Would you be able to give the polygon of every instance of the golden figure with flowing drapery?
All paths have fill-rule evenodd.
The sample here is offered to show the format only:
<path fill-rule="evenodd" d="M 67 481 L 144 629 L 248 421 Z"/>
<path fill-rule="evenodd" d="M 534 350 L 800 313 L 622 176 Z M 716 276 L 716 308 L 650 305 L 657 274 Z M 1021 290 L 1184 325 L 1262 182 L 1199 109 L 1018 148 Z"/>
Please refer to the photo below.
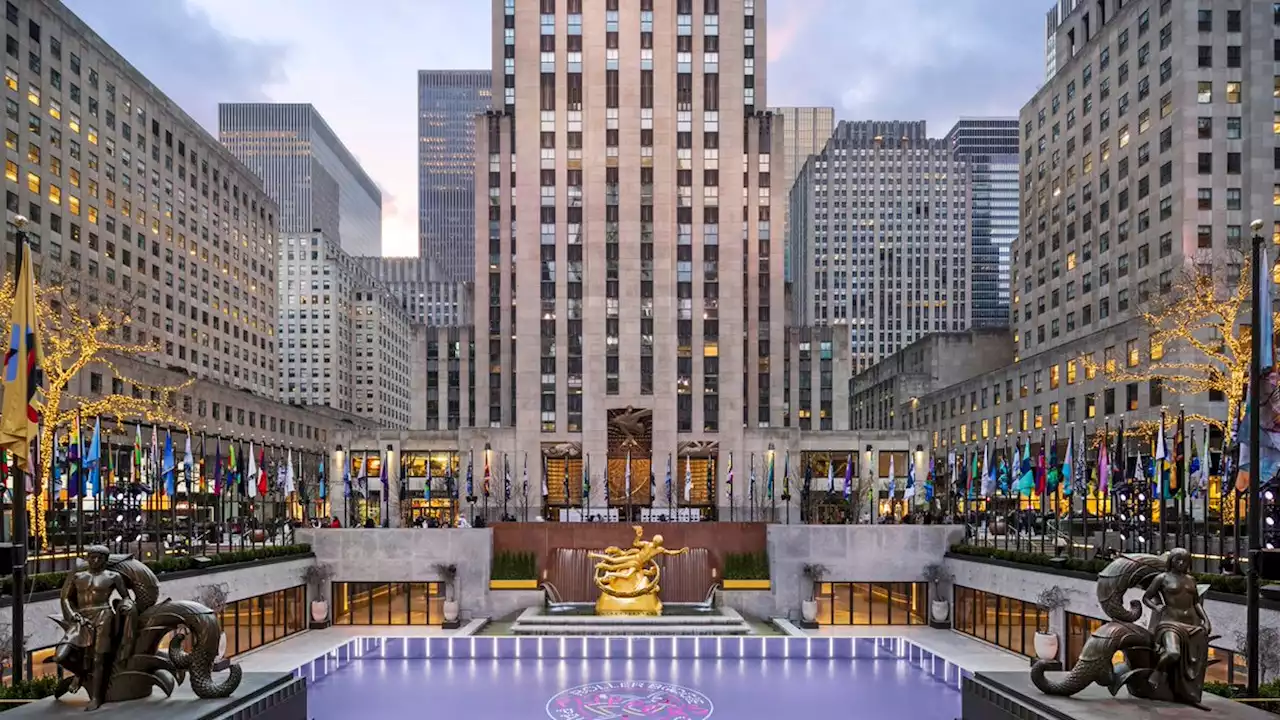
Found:
<path fill-rule="evenodd" d="M 658 596 L 660 572 L 656 557 L 685 554 L 689 549 L 672 550 L 665 548 L 661 534 L 644 541 L 642 526 L 633 526 L 635 537 L 630 548 L 623 549 L 612 546 L 599 553 L 588 553 L 589 558 L 596 559 L 594 582 L 601 592 L 596 604 L 596 615 L 637 615 L 656 616 L 662 613 L 662 604 Z"/>

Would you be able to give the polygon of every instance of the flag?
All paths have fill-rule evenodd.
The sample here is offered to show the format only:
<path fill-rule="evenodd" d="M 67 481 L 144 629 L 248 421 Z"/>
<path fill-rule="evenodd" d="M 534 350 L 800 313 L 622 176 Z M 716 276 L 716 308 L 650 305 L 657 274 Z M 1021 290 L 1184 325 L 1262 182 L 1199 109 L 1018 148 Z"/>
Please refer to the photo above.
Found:
<path fill-rule="evenodd" d="M 1173 454 L 1173 464 L 1169 474 L 1170 492 L 1175 497 L 1185 492 L 1186 479 L 1184 476 L 1186 472 L 1185 439 L 1185 412 L 1181 410 L 1175 430 Z"/>
<path fill-rule="evenodd" d="M 67 479 L 65 486 L 67 499 L 77 497 L 81 494 L 83 480 L 82 473 L 82 461 L 83 451 L 81 438 L 80 417 L 78 412 L 72 419 L 68 440 L 66 455 L 67 463 Z"/>
<path fill-rule="evenodd" d="M 891 500 L 895 499 L 896 485 L 895 460 L 894 455 L 890 452 L 890 457 L 888 483 L 888 498 Z"/>
<path fill-rule="evenodd" d="M 1046 491 L 1047 477 L 1047 467 L 1045 451 L 1046 440 L 1042 432 L 1042 442 L 1036 459 L 1035 482 L 1035 491 L 1037 495 L 1044 495 Z"/>
<path fill-rule="evenodd" d="M 507 453 L 504 452 L 503 457 L 503 477 L 504 485 L 503 489 L 504 495 L 503 494 L 504 501 L 509 500 L 511 496 L 512 486 L 509 464 Z"/>
<path fill-rule="evenodd" d="M 1050 494 L 1055 491 L 1061 479 L 1061 469 L 1058 461 L 1056 429 L 1054 439 L 1050 446 L 1048 470 L 1046 485 L 1047 490 Z"/>
<path fill-rule="evenodd" d="M 162 460 L 158 443 L 158 431 L 154 423 L 151 435 L 150 450 L 147 462 L 147 474 L 150 486 L 154 492 L 164 493 L 165 487 L 159 484 L 163 478 L 161 474 Z"/>
<path fill-rule="evenodd" d="M 258 474 L 257 465 L 257 461 L 254 452 L 252 440 L 250 443 L 248 463 L 248 475 L 250 479 L 248 483 L 248 496 L 252 498 L 256 497 L 258 493 L 258 486 L 256 480 Z"/>
<path fill-rule="evenodd" d="M 185 438 L 183 463 L 184 471 L 185 490 L 188 495 L 192 493 L 192 485 L 191 481 L 194 470 L 195 463 L 191 445 L 190 433 Z"/>
<path fill-rule="evenodd" d="M 754 508 L 755 502 L 755 495 L 756 477 L 754 465 L 754 452 L 749 459 L 749 485 L 748 492 L 750 505 Z"/>
<path fill-rule="evenodd" d="M 544 455 L 542 466 L 541 493 L 544 498 L 549 495 L 548 474 L 546 459 Z M 567 474 L 568 459 L 567 455 L 564 460 Z M 566 502 L 567 500 L 567 482 L 566 484 Z M 527 461 L 527 453 L 526 455 L 526 463 Z"/>
<path fill-rule="evenodd" d="M 610 504 L 611 484 L 609 474 L 609 469 L 607 463 L 607 455 L 606 458 L 606 471 L 603 480 L 602 486 L 604 503 L 606 510 L 607 510 Z"/>
<path fill-rule="evenodd" d="M 626 465 L 624 473 L 624 502 L 629 502 L 632 494 L 632 487 L 631 480 L 632 476 L 631 469 L 631 455 L 629 450 L 626 456 Z"/>
<path fill-rule="evenodd" d="M 220 444 L 220 437 L 215 440 L 214 486 L 213 484 L 213 493 L 216 495 L 221 495 L 224 486 L 222 462 Z"/>
<path fill-rule="evenodd" d="M 484 454 L 484 461 L 482 481 L 482 493 L 485 498 L 490 497 L 491 481 L 491 474 L 488 450 Z"/>
<path fill-rule="evenodd" d="M 835 493 L 834 466 L 829 452 L 827 456 L 828 460 L 828 493 Z"/>
<path fill-rule="evenodd" d="M 1030 436 L 1028 435 L 1022 448 L 1019 455 L 1019 477 L 1017 489 L 1018 495 L 1029 495 L 1033 493 L 1035 489 L 1035 475 L 1032 462 L 1031 451 Z"/>
<path fill-rule="evenodd" d="M 290 448 L 287 455 L 287 463 L 285 476 L 284 491 L 286 495 L 292 495 L 295 491 L 295 471 L 292 459 L 292 452 Z"/>
<path fill-rule="evenodd" d="M 689 456 L 686 456 L 686 462 L 683 493 L 684 499 L 686 503 L 691 501 L 691 496 L 693 484 L 690 460 Z"/>
<path fill-rule="evenodd" d="M 101 441 L 100 418 L 95 418 L 94 430 L 87 455 L 85 456 L 84 463 L 89 475 L 82 489 L 84 495 L 96 497 L 101 486 Z"/>
<path fill-rule="evenodd" d="M 1068 442 L 1064 456 L 1061 473 L 1063 485 L 1063 495 L 1070 496 L 1072 492 L 1072 485 L 1074 458 L 1074 429 L 1072 426 L 1069 430 Z"/>
<path fill-rule="evenodd" d="M 1169 455 L 1166 445 L 1165 413 L 1161 411 L 1159 430 L 1156 439 L 1153 456 L 1155 473 L 1152 478 L 1158 483 L 1157 491 L 1161 499 L 1166 499 L 1168 490 L 1167 471 Z"/>
<path fill-rule="evenodd" d="M 258 494 L 264 496 L 269 492 L 265 456 L 265 449 L 259 449 L 259 463 L 258 473 L 256 479 L 258 486 Z"/>
<path fill-rule="evenodd" d="M 673 462 L 671 454 L 669 454 L 666 466 L 665 485 L 665 492 L 668 507 L 671 507 L 673 502 Z"/>
<path fill-rule="evenodd" d="M 803 457 L 804 465 L 804 472 L 802 486 L 802 494 L 807 498 L 812 488 L 812 460 L 807 455 Z"/>
<path fill-rule="evenodd" d="M 202 432 L 199 455 L 197 462 L 198 479 L 197 484 L 198 484 L 199 492 L 207 494 L 209 491 L 209 486 L 206 468 L 207 455 L 206 454 L 206 435 Z"/>
<path fill-rule="evenodd" d="M 29 475 L 35 471 L 30 456 L 32 442 L 38 438 L 44 379 L 42 345 L 39 336 L 39 323 L 35 283 L 26 233 L 19 233 L 17 256 L 18 273 L 11 316 L 10 346 L 5 357 L 4 396 L 0 417 L 0 449 L 11 453 L 18 468 Z"/>
<path fill-rule="evenodd" d="M 936 478 L 935 473 L 935 458 L 931 456 L 929 459 L 928 473 L 926 478 L 925 489 L 925 498 L 927 503 L 931 503 L 934 498 Z"/>
<path fill-rule="evenodd" d="M 528 454 L 526 450 L 524 458 L 522 474 L 522 493 L 527 502 L 529 487 L 528 462 Z"/>
<path fill-rule="evenodd" d="M 345 499 L 351 498 L 352 494 L 352 484 L 350 470 L 350 462 L 343 462 L 343 490 Z"/>
<path fill-rule="evenodd" d="M 733 465 L 733 454 L 732 451 L 730 453 L 726 478 L 726 490 L 731 502 L 733 495 L 734 472 Z"/>
<path fill-rule="evenodd" d="M 589 455 L 586 455 L 582 467 L 582 499 L 584 506 L 590 502 L 590 490 L 591 486 L 589 464 Z M 606 491 L 606 499 L 607 497 L 607 490 Z"/>
<path fill-rule="evenodd" d="M 389 523 L 389 519 L 387 510 L 389 507 L 389 497 L 388 458 L 384 457 L 380 451 L 379 457 L 380 461 L 381 504 L 382 511 L 382 524 L 385 528 Z"/>
<path fill-rule="evenodd" d="M 1209 465 L 1208 458 L 1201 458 L 1194 436 L 1192 434 L 1192 444 L 1189 474 L 1189 481 L 1192 486 L 1192 497 L 1198 497 L 1207 490 L 1209 471 Z M 1204 429 L 1204 446 L 1208 451 L 1208 427 Z"/>
<path fill-rule="evenodd" d="M 766 487 L 766 498 L 771 501 L 774 499 L 775 473 L 776 453 L 770 450 L 768 460 Z"/>
<path fill-rule="evenodd" d="M 241 477 L 240 468 L 240 462 L 242 459 L 236 451 L 237 444 L 234 441 L 229 443 L 226 484 L 223 491 L 233 490 L 243 496 L 244 494 L 244 489 L 240 482 Z"/>
<path fill-rule="evenodd" d="M 176 463 L 170 430 L 166 430 L 166 434 L 164 444 L 164 452 L 162 462 L 162 473 L 164 481 L 164 492 L 171 497 L 175 494 L 176 486 Z"/>
<path fill-rule="evenodd" d="M 323 501 L 327 496 L 327 480 L 325 460 L 323 454 L 319 460 L 318 471 L 318 498 Z"/>
<path fill-rule="evenodd" d="M 470 449 L 466 475 L 466 491 L 468 497 L 474 497 L 473 468 L 474 451 Z"/>
<path fill-rule="evenodd" d="M 995 478 L 991 461 L 989 444 L 984 443 L 984 449 L 982 458 L 981 473 L 981 496 L 989 498 L 994 494 Z"/>
<path fill-rule="evenodd" d="M 908 452 L 908 468 L 904 493 L 904 500 L 910 500 L 915 496 L 916 490 L 915 486 L 916 482 L 914 457 L 914 453 Z"/>
<path fill-rule="evenodd" d="M 1097 463 L 1098 481 L 1098 492 L 1104 496 L 1109 492 L 1110 480 L 1112 473 L 1112 464 L 1108 452 L 1108 427 L 1104 425 L 1103 435 L 1099 444 L 1099 451 Z"/>

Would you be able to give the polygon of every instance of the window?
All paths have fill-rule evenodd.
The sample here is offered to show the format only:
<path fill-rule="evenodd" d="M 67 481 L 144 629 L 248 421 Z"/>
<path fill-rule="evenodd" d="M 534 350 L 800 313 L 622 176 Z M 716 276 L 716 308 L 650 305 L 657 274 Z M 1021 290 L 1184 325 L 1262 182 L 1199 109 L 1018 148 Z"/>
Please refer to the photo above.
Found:
<path fill-rule="evenodd" d="M 1035 657 L 1034 640 L 1036 632 L 1045 632 L 1048 626 L 1049 615 L 1034 603 L 960 586 L 954 585 L 955 630 L 1029 657 Z"/>
<path fill-rule="evenodd" d="M 1241 103 L 1242 85 L 1241 81 L 1230 81 L 1226 83 L 1226 102 L 1229 104 L 1237 104 Z"/>
<path fill-rule="evenodd" d="M 307 586 L 298 586 L 228 603 L 221 612 L 221 625 L 226 637 L 225 657 L 233 657 L 302 631 L 307 628 L 309 613 L 306 604 Z"/>
<path fill-rule="evenodd" d="M 443 620 L 443 600 L 442 584 L 437 582 L 336 582 L 332 584 L 332 609 L 335 625 L 424 625 L 441 624 Z"/>
<path fill-rule="evenodd" d="M 1212 81 L 1197 81 L 1197 102 L 1200 104 L 1208 104 L 1212 102 Z"/>
<path fill-rule="evenodd" d="M 833 625 L 922 625 L 926 623 L 924 610 L 927 606 L 928 584 L 907 582 L 853 582 L 837 581 L 817 583 L 814 589 L 818 607 L 817 620 L 820 624 Z"/>

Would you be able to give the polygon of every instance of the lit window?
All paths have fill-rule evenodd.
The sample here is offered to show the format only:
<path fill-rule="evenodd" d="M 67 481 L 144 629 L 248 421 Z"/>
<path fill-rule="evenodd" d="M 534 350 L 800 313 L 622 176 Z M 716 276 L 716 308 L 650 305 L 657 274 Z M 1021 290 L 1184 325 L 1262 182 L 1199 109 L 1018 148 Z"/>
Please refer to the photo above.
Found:
<path fill-rule="evenodd" d="M 1070 252 L 1067 257 L 1067 269 L 1071 270 L 1075 269 L 1076 265 L 1076 252 Z"/>
<path fill-rule="evenodd" d="M 8 89 L 17 92 L 19 87 L 18 83 L 17 72 L 11 68 L 6 66 L 5 71 L 5 84 Z"/>
<path fill-rule="evenodd" d="M 29 172 L 27 176 L 28 186 L 30 192 L 35 195 L 40 195 L 40 177 L 34 173 Z"/>
<path fill-rule="evenodd" d="M 69 129 L 74 132 L 79 133 L 81 128 L 80 119 L 76 113 L 69 113 L 68 124 Z"/>
<path fill-rule="evenodd" d="M 1197 84 L 1197 102 L 1200 104 L 1207 104 L 1212 102 L 1212 82 L 1208 81 L 1199 81 Z"/>
<path fill-rule="evenodd" d="M 39 107 L 41 101 L 39 88 L 29 83 L 28 92 L 28 101 Z"/>
<path fill-rule="evenodd" d="M 1127 123 L 1121 127 L 1119 133 L 1119 147 L 1124 148 L 1129 144 L 1130 136 L 1129 126 Z"/>
<path fill-rule="evenodd" d="M 16 163 L 10 160 L 5 160 L 5 176 L 7 180 L 17 183 L 18 178 L 18 167 Z"/>
<path fill-rule="evenodd" d="M 1075 360 L 1069 360 L 1067 363 L 1067 382 L 1069 385 L 1074 384 L 1077 380 L 1077 364 Z"/>
<path fill-rule="evenodd" d="M 1238 81 L 1232 81 L 1226 83 L 1226 101 L 1230 104 L 1239 104 L 1241 101 L 1242 83 Z"/>
<path fill-rule="evenodd" d="M 69 195 L 69 208 L 71 213 L 78 216 L 80 213 L 80 202 L 78 197 L 73 195 Z"/>
<path fill-rule="evenodd" d="M 89 206 L 88 208 L 87 215 L 89 222 L 96 225 L 98 222 L 98 209 L 94 206 Z"/>
<path fill-rule="evenodd" d="M 1149 349 L 1150 359 L 1153 361 L 1160 361 L 1163 357 L 1163 342 L 1155 337 L 1151 337 L 1149 344 Z"/>
<path fill-rule="evenodd" d="M 1127 363 L 1128 367 L 1136 367 L 1140 361 L 1140 355 L 1137 343 L 1134 339 L 1127 341 Z"/>
<path fill-rule="evenodd" d="M 49 115 L 56 120 L 61 120 L 61 108 L 60 104 L 57 100 L 51 99 L 49 105 Z"/>

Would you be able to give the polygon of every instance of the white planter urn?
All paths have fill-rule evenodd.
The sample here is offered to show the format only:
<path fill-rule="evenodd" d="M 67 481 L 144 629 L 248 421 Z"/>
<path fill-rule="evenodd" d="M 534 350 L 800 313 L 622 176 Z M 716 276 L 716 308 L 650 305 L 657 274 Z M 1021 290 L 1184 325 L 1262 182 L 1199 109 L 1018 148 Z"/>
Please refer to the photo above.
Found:
<path fill-rule="evenodd" d="M 948 600 L 933 600 L 930 604 L 931 620 L 936 623 L 945 623 L 949 621 L 949 612 L 950 606 Z"/>
<path fill-rule="evenodd" d="M 457 621 L 459 613 L 459 603 L 455 600 L 445 600 L 442 605 L 442 608 L 445 622 L 452 623 Z"/>
<path fill-rule="evenodd" d="M 816 621 L 817 609 L 817 601 L 812 599 L 802 601 L 801 613 L 803 621 L 806 623 L 813 623 Z"/>
<path fill-rule="evenodd" d="M 322 623 L 328 619 L 328 609 L 327 602 L 323 600 L 313 600 L 310 604 L 311 618 L 313 622 Z"/>
<path fill-rule="evenodd" d="M 1057 660 L 1059 656 L 1059 638 L 1057 634 L 1037 632 L 1034 637 L 1034 648 L 1038 659 L 1045 660 Z"/>

